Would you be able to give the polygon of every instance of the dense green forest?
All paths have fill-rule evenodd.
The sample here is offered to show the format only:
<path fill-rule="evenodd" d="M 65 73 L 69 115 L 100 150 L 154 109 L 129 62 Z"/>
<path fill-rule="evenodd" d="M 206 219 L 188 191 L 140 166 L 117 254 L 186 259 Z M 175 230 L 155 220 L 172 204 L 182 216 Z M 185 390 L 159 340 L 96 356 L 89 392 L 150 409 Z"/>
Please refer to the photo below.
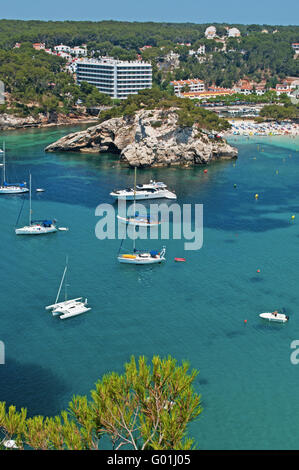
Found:
<path fill-rule="evenodd" d="M 40 113 L 59 112 L 66 114 L 72 111 L 78 99 L 87 107 L 101 104 L 105 105 L 109 105 L 111 101 L 110 97 L 99 92 L 97 88 L 87 83 L 83 83 L 81 87 L 75 84 L 73 76 L 63 70 L 66 61 L 58 56 L 46 54 L 44 51 L 37 51 L 33 49 L 31 43 L 24 43 L 19 49 L 3 50 L 0 49 L 0 79 L 5 83 L 5 89 L 10 95 L 9 99 L 5 104 L 0 106 L 0 111 L 9 113 L 24 117 Z"/>
<path fill-rule="evenodd" d="M 0 20 L 0 48 L 11 48 L 15 42 L 28 41 L 32 42 L 43 41 L 49 47 L 62 42 L 73 46 L 94 41 L 97 45 L 107 42 L 125 49 L 137 49 L 143 45 L 162 46 L 168 41 L 174 43 L 189 42 L 193 44 L 199 39 L 203 39 L 205 30 L 208 24 L 183 23 L 128 22 L 110 21 L 91 22 L 87 21 L 35 21 L 7 20 Z M 299 26 L 249 25 L 233 24 L 240 30 L 242 36 L 258 34 L 266 28 L 269 33 L 278 30 L 280 35 L 288 43 L 298 40 Z M 225 24 L 215 24 L 219 36 L 226 34 Z"/>
<path fill-rule="evenodd" d="M 8 106 L 2 105 L 0 111 L 5 111 L 24 116 L 34 114 L 56 111 L 66 114 L 74 110 L 78 100 L 87 107 L 103 104 L 108 106 L 111 101 L 109 97 L 102 95 L 95 87 L 85 84 L 80 87 L 76 85 L 72 76 L 65 71 L 65 59 L 32 49 L 32 42 L 44 42 L 48 48 L 61 43 L 71 46 L 87 44 L 89 55 L 109 55 L 120 59 L 135 60 L 138 54 L 142 54 L 142 58 L 151 62 L 153 66 L 153 81 L 155 86 L 171 93 L 170 81 L 176 79 L 201 78 L 208 85 L 214 84 L 218 86 L 231 87 L 241 78 L 248 78 L 257 82 L 266 80 L 268 89 L 274 86 L 286 76 L 299 76 L 299 60 L 294 58 L 294 52 L 291 46 L 292 42 L 299 42 L 299 26 L 235 25 L 241 32 L 241 38 L 227 38 L 227 24 L 216 24 L 217 36 L 214 41 L 206 39 L 204 34 L 207 24 L 184 23 L 148 23 L 108 21 L 92 22 L 68 21 L 58 22 L 7 20 L 0 20 L 0 79 L 4 81 L 6 88 L 10 95 Z M 179 59 L 179 66 L 165 65 L 165 58 L 170 51 L 177 52 Z M 194 55 L 188 55 L 191 47 L 194 51 L 203 43 L 206 47 L 206 54 L 199 59 Z M 12 49 L 17 41 L 22 44 L 21 49 Z M 151 48 L 139 51 L 145 45 L 151 45 Z M 265 102 L 271 103 L 276 101 L 265 97 Z M 190 48 L 180 43 L 191 43 Z M 262 97 L 255 97 L 259 102 L 263 101 Z M 219 38 L 226 38 L 224 42 L 220 42 Z"/>

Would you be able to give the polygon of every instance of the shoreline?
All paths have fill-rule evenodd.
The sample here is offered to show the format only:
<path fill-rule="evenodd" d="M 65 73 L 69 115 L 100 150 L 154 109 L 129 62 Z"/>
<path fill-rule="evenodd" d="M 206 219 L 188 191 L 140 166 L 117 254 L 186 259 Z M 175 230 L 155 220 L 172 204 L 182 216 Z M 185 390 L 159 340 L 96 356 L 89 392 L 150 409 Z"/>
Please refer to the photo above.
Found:
<path fill-rule="evenodd" d="M 227 119 L 233 127 L 228 131 L 222 133 L 223 137 L 232 137 L 237 135 L 250 136 L 286 136 L 295 137 L 299 135 L 299 124 L 291 121 L 287 121 L 278 123 L 277 121 L 258 123 L 253 120 L 247 120 Z"/>
<path fill-rule="evenodd" d="M 91 118 L 82 118 L 84 119 L 77 118 L 71 119 L 73 118 L 68 118 L 68 120 L 48 123 L 48 122 L 42 123 L 44 122 L 30 122 L 21 124 L 11 125 L 0 125 L 0 131 L 12 131 L 16 130 L 37 129 L 48 128 L 52 127 L 65 126 L 75 126 L 81 124 L 94 124 L 98 121 L 98 117 L 93 117 L 95 118 L 89 117 Z"/>

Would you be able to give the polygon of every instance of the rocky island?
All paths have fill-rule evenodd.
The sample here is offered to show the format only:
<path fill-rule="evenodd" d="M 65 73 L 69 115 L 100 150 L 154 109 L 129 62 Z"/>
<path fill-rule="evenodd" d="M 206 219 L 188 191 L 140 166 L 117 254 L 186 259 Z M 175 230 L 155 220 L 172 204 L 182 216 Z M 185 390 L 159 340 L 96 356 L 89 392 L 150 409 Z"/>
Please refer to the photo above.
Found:
<path fill-rule="evenodd" d="M 141 167 L 178 165 L 187 166 L 198 164 L 206 164 L 214 160 L 237 158 L 238 151 L 221 138 L 212 138 L 211 132 L 202 130 L 196 122 L 190 125 L 180 125 L 179 110 L 175 108 L 163 109 L 150 110 L 142 109 L 129 116 L 113 117 L 83 131 L 69 134 L 48 146 L 45 151 L 76 151 L 94 153 L 102 153 L 107 152 L 120 154 L 120 161 L 133 166 Z"/>

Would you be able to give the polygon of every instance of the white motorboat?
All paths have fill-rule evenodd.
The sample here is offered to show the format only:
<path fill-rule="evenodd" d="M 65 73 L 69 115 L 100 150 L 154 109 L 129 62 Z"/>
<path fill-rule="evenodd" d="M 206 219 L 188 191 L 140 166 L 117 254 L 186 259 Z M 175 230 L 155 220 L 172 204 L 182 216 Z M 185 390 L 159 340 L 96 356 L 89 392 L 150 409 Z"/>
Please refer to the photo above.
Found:
<path fill-rule="evenodd" d="M 127 200 L 140 200 L 161 198 L 176 199 L 177 197 L 175 193 L 168 190 L 166 184 L 162 182 L 156 182 L 152 180 L 148 183 L 139 185 L 135 183 L 134 188 L 129 188 L 122 190 L 114 190 L 109 194 L 116 199 Z"/>
<path fill-rule="evenodd" d="M 2 178 L 2 183 L 0 186 L 0 195 L 21 194 L 28 192 L 30 190 L 26 187 L 26 183 L 8 183 L 6 180 L 6 170 L 5 149 L 5 143 L 3 143 L 3 149 L 0 149 L 0 154 L 3 154 L 3 162 L 1 165 L 3 169 Z"/>
<path fill-rule="evenodd" d="M 170 199 L 176 199 L 177 197 L 174 193 L 166 189 L 161 188 L 161 189 L 152 188 L 146 189 L 136 189 L 136 200 L 159 199 L 165 198 Z M 130 188 L 123 190 L 119 190 L 111 192 L 110 195 L 116 199 L 125 200 L 134 200 L 134 190 Z"/>
<path fill-rule="evenodd" d="M 72 317 L 85 313 L 92 309 L 87 306 L 88 302 L 86 298 L 84 302 L 83 302 L 81 297 L 73 299 L 67 300 L 67 287 L 68 285 L 66 281 L 66 277 L 68 266 L 68 260 L 67 258 L 66 263 L 58 291 L 56 299 L 54 304 L 45 307 L 46 310 L 52 310 L 52 316 L 58 316 L 62 319 L 66 319 Z M 65 300 L 61 302 L 58 302 L 62 287 L 65 281 Z"/>
<path fill-rule="evenodd" d="M 56 221 L 52 220 L 36 220 L 34 221 L 30 218 L 32 217 L 31 198 L 32 189 L 31 188 L 31 173 L 30 176 L 30 186 L 29 193 L 30 191 L 29 202 L 29 224 L 23 227 L 17 228 L 15 230 L 16 235 L 38 235 L 52 233 L 57 232 Z"/>
<path fill-rule="evenodd" d="M 135 246 L 136 242 L 135 237 L 133 239 L 133 251 L 130 253 L 126 253 L 122 254 L 120 253 L 122 244 L 121 244 L 117 258 L 120 263 L 129 264 L 140 264 L 138 265 L 153 264 L 160 263 L 165 260 L 166 247 L 162 248 L 161 252 L 154 250 L 148 251 L 150 252 L 140 250 L 136 250 Z M 136 174 L 137 170 L 135 166 L 134 185 L 133 194 L 134 204 L 133 209 L 134 207 L 133 213 L 135 214 L 136 195 L 137 191 L 136 190 Z M 129 225 L 137 225 L 136 221 L 136 217 L 132 219 L 133 223 Z"/>
<path fill-rule="evenodd" d="M 259 314 L 260 318 L 261 318 L 269 321 L 285 323 L 286 322 L 290 319 L 289 318 L 287 315 L 280 313 L 279 313 L 276 311 L 272 312 L 268 312 Z"/>

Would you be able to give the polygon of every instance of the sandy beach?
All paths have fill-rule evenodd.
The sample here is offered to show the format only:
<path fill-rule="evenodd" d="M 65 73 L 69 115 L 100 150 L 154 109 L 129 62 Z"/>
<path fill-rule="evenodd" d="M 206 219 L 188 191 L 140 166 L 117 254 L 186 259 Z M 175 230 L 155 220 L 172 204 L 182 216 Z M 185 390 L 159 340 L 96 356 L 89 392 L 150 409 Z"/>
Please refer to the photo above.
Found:
<path fill-rule="evenodd" d="M 238 135 L 252 136 L 253 135 L 267 136 L 276 135 L 286 135 L 295 136 L 299 135 L 299 124 L 294 123 L 289 121 L 280 123 L 276 122 L 270 122 L 258 123 L 253 120 L 252 121 L 246 120 L 228 120 L 232 124 L 232 128 L 224 134 L 225 136 Z"/>

